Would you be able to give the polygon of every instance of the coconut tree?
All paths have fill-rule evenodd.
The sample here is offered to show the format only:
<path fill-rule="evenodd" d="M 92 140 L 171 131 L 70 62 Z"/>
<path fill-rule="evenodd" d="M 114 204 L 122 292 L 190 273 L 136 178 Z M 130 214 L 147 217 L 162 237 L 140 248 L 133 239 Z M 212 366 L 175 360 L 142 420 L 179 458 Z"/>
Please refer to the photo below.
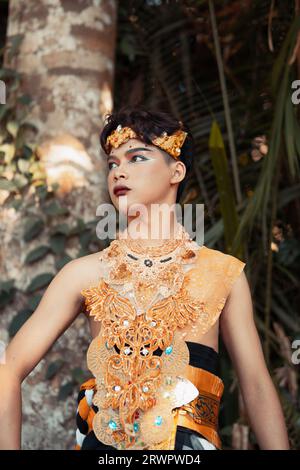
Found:
<path fill-rule="evenodd" d="M 1 322 L 2 342 L 7 343 L 36 308 L 46 287 L 59 269 L 71 259 L 99 249 L 102 244 L 95 235 L 96 207 L 107 200 L 105 167 L 98 140 L 105 114 L 112 111 L 116 25 L 116 6 L 115 1 L 71 0 L 10 0 L 9 5 L 6 40 L 0 77 L 7 85 L 7 103 L 0 108 L 0 149 L 1 163 L 0 198 L 3 205 L 1 213 L 1 278 L 0 293 L 2 309 Z M 76 395 L 80 381 L 84 378 L 86 365 L 82 352 L 88 343 L 88 330 L 82 314 L 57 342 L 49 353 L 25 380 L 23 386 L 23 448 L 66 449 L 75 447 Z"/>

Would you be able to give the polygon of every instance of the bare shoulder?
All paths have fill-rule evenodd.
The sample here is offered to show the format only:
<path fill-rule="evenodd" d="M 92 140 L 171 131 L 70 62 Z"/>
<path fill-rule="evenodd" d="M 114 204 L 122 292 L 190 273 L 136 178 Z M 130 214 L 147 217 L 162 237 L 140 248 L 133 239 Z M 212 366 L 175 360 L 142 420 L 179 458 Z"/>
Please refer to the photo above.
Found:
<path fill-rule="evenodd" d="M 244 270 L 241 270 L 235 278 L 233 283 L 229 294 L 228 299 L 227 305 L 234 301 L 245 302 L 250 303 L 248 302 L 252 300 L 251 297 L 251 292 L 249 283 L 246 274 Z"/>
<path fill-rule="evenodd" d="M 9 368 L 14 371 L 15 376 L 22 381 L 45 355 L 49 349 L 54 343 L 71 324 L 77 316 L 82 310 L 83 298 L 81 295 L 81 290 L 89 285 L 94 284 L 97 280 L 97 266 L 99 253 L 96 253 L 73 260 L 64 265 L 52 280 L 43 295 L 39 304 L 34 312 L 21 327 L 13 338 L 6 350 L 6 364 L 9 364 Z"/>
<path fill-rule="evenodd" d="M 76 284 L 78 289 L 81 290 L 98 284 L 101 276 L 101 260 L 99 259 L 101 251 L 94 253 L 74 259 L 65 265 L 64 268 L 66 272 L 66 275 L 73 283 L 76 278 Z"/>
<path fill-rule="evenodd" d="M 259 377 L 263 377 L 267 370 L 261 342 L 256 323 L 254 313 L 252 295 L 249 283 L 245 272 L 242 272 L 235 281 L 228 297 L 220 319 L 221 334 L 227 350 L 231 358 L 240 383 L 246 392 L 257 383 Z"/>

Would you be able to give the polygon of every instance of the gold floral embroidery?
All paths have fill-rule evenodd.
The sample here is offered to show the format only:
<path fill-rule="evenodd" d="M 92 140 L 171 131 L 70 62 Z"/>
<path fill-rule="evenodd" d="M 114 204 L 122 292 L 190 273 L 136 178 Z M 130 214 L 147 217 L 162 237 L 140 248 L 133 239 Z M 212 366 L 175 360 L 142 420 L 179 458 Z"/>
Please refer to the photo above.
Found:
<path fill-rule="evenodd" d="M 140 243 L 137 241 L 114 240 L 109 247 L 100 254 L 100 261 L 108 266 L 107 273 L 105 280 L 108 284 L 119 286 L 123 295 L 127 292 L 132 291 L 138 314 L 148 309 L 155 301 L 159 293 L 164 297 L 172 295 L 178 292 L 183 282 L 185 271 L 185 266 L 194 264 L 198 253 L 202 247 L 191 241 L 186 231 L 179 225 L 177 232 L 178 239 L 170 240 L 160 247 L 152 247 L 148 248 L 146 253 L 141 251 Z M 134 248 L 134 251 L 128 251 L 129 247 Z"/>
<path fill-rule="evenodd" d="M 87 307 L 96 320 L 102 321 L 102 333 L 92 341 L 88 353 L 88 366 L 96 378 L 98 391 L 93 402 L 100 410 L 94 420 L 94 430 L 99 440 L 110 445 L 116 445 L 115 432 L 119 437 L 123 434 L 123 445 L 138 448 L 145 448 L 145 445 L 153 445 L 168 437 L 175 397 L 173 393 L 177 383 L 176 375 L 182 375 L 189 362 L 189 351 L 185 342 L 181 341 L 175 333 L 176 329 L 182 327 L 191 321 L 195 321 L 203 313 L 203 305 L 199 302 L 188 301 L 184 285 L 177 295 L 164 299 L 156 304 L 143 315 L 136 316 L 130 302 L 122 297 L 102 280 L 97 288 L 88 289 L 82 293 L 86 296 Z M 153 356 L 153 352 L 159 348 L 164 351 L 162 356 Z M 118 407 L 119 413 L 103 413 L 109 406 L 113 411 Z M 116 429 L 108 434 L 109 422 L 113 422 Z M 157 415 L 162 423 L 158 426 L 154 426 Z M 154 407 L 154 409 L 144 414 L 139 414 L 138 409 L 145 412 Z M 152 424 L 151 432 L 147 427 L 151 420 Z M 133 433 L 133 425 L 139 432 Z M 140 440 L 135 441 L 136 434 Z"/>
<path fill-rule="evenodd" d="M 150 350 L 148 358 L 139 358 L 137 352 L 139 347 L 143 347 L 141 341 L 138 348 L 132 348 L 132 357 L 127 357 L 123 354 L 118 354 L 113 348 L 108 349 L 103 337 L 98 336 L 92 342 L 88 351 L 88 366 L 96 378 L 97 390 L 93 402 L 98 408 L 98 413 L 94 416 L 93 427 L 96 436 L 101 442 L 120 448 L 145 449 L 168 438 L 176 396 L 174 392 L 177 382 L 176 376 L 183 373 L 189 362 L 189 353 L 186 343 L 179 341 L 175 334 L 173 343 L 174 353 L 167 355 L 165 351 L 161 357 L 154 356 Z M 154 425 L 157 417 L 159 417 L 159 426 Z"/>
<path fill-rule="evenodd" d="M 121 261 L 124 254 L 119 244 L 114 243 L 113 248 L 107 250 L 102 259 L 109 263 L 111 277 L 101 279 L 98 286 L 84 289 L 81 294 L 85 296 L 87 309 L 96 321 L 102 321 L 101 333 L 92 341 L 87 354 L 88 367 L 96 377 L 97 389 L 93 402 L 99 410 L 94 419 L 93 426 L 96 437 L 102 442 L 117 448 L 144 449 L 154 448 L 170 437 L 173 419 L 172 413 L 176 400 L 176 386 L 180 377 L 184 376 L 189 360 L 189 350 L 182 338 L 179 330 L 190 325 L 203 333 L 207 332 L 221 312 L 233 282 L 246 264 L 229 255 L 204 247 L 197 251 L 186 247 L 179 249 L 181 262 L 172 260 L 167 269 L 160 270 L 160 281 L 166 289 L 164 297 L 147 308 L 154 293 L 150 288 L 153 281 L 149 280 L 147 285 L 147 276 L 136 278 L 130 265 L 123 262 L 116 263 L 115 255 Z M 124 293 L 135 291 L 137 302 L 145 307 L 138 311 L 129 299 L 108 284 L 108 278 L 112 285 L 125 287 Z M 190 261 L 194 262 L 194 267 L 185 272 L 181 269 L 181 265 Z M 159 347 L 163 351 L 161 357 L 153 354 Z M 169 286 L 172 294 L 167 296 Z M 152 295 L 147 295 L 147 288 Z"/>

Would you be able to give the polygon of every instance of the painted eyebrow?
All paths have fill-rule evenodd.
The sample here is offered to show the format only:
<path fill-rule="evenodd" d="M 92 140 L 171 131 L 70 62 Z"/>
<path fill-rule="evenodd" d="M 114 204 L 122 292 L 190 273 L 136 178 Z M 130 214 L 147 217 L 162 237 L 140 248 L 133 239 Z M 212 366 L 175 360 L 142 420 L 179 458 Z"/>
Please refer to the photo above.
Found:
<path fill-rule="evenodd" d="M 138 151 L 146 151 L 150 152 L 154 151 L 148 148 L 142 147 L 136 147 L 138 148 L 134 148 L 128 149 L 125 153 L 125 155 Z M 117 157 L 111 154 L 107 156 L 107 161 L 110 158 L 117 158 Z"/>

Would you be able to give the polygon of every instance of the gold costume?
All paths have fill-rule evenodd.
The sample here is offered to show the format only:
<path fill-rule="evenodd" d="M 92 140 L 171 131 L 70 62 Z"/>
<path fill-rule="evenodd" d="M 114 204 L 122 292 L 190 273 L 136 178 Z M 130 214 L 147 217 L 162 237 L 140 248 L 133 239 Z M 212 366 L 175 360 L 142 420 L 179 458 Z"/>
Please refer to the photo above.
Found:
<path fill-rule="evenodd" d="M 218 430 L 218 413 L 224 385 L 220 377 L 208 371 L 190 364 L 190 353 L 185 337 L 196 338 L 207 333 L 218 319 L 234 282 L 246 264 L 236 258 L 192 241 L 182 225 L 178 223 L 176 237 L 157 247 L 143 248 L 137 240 L 125 238 L 115 240 L 99 254 L 100 266 L 99 283 L 82 291 L 85 300 L 86 308 L 95 321 L 101 321 L 100 334 L 92 340 L 87 353 L 87 364 L 94 377 L 81 386 L 82 392 L 93 391 L 92 404 L 98 408 L 97 412 L 85 404 L 81 411 L 88 424 L 88 431 L 92 429 L 100 442 L 118 449 L 174 449 L 177 425 L 191 429 L 203 436 L 218 449 L 222 448 Z"/>

